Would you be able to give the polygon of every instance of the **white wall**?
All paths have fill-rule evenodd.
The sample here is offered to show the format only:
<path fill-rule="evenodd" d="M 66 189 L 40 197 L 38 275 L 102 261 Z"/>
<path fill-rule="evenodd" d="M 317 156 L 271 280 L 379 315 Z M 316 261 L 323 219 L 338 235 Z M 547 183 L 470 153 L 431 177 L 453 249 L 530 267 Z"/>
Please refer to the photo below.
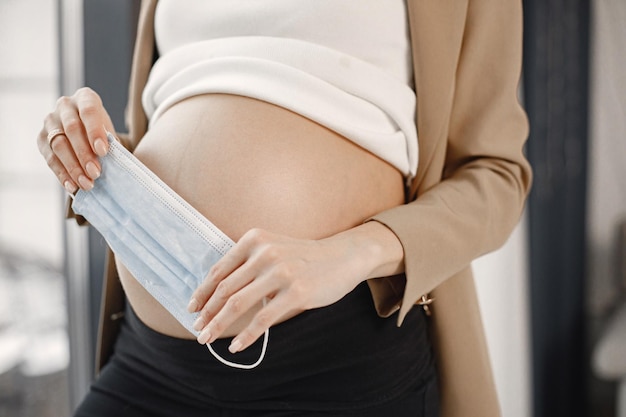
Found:
<path fill-rule="evenodd" d="M 588 290 L 587 323 L 590 331 L 589 344 L 595 346 L 615 306 L 624 302 L 624 283 L 620 283 L 618 272 L 617 228 L 621 221 L 626 221 L 626 22 L 626 2 L 622 0 L 594 0 L 592 4 L 592 32 L 590 78 L 590 139 L 588 167 L 589 180 L 587 230 L 587 286 Z M 591 406 L 599 417 L 613 415 L 611 403 L 615 388 L 609 383 L 601 383 L 592 378 L 589 384 Z"/>
<path fill-rule="evenodd" d="M 529 417 L 532 411 L 531 388 L 531 350 L 529 330 L 528 288 L 527 222 L 525 217 L 517 227 L 506 244 L 499 250 L 476 260 L 473 265 L 484 324 L 497 388 L 503 413 L 507 417 Z"/>
<path fill-rule="evenodd" d="M 592 2 L 593 10 L 592 32 L 593 36 L 591 60 L 590 131 L 590 139 L 588 214 L 587 226 L 589 259 L 588 266 L 588 285 L 590 294 L 589 314 L 595 318 L 602 317 L 619 297 L 619 290 L 616 272 L 616 228 L 619 222 L 626 220 L 626 6 L 625 0 L 597 0 Z"/>

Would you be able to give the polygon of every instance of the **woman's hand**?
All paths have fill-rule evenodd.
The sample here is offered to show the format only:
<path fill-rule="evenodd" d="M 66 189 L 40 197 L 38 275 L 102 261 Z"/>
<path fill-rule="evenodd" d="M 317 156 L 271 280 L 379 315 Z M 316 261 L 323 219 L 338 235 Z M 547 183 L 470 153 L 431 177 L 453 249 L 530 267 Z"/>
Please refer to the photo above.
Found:
<path fill-rule="evenodd" d="M 202 344 L 213 342 L 233 323 L 251 308 L 267 297 L 267 302 L 244 329 L 233 340 L 229 348 L 232 353 L 246 349 L 271 326 L 282 319 L 296 315 L 305 310 L 327 306 L 339 300 L 367 278 L 397 273 L 401 268 L 403 257 L 402 247 L 393 233 L 382 224 L 370 222 L 323 240 L 308 240 L 292 238 L 257 229 L 249 230 L 225 256 L 212 267 L 207 277 L 194 293 L 188 307 L 190 312 L 201 312 L 193 328 L 200 332 L 198 342 Z"/>
<path fill-rule="evenodd" d="M 100 97 L 92 90 L 88 88 L 82 88 L 70 97 L 61 97 L 57 102 L 54 111 L 46 116 L 43 127 L 37 138 L 38 148 L 50 168 L 67 191 L 72 194 L 77 191 L 79 187 L 85 190 L 93 189 L 93 180 L 99 177 L 101 169 L 97 156 L 104 156 L 108 151 L 108 145 L 106 137 L 106 131 L 115 132 L 114 127 L 108 114 L 104 108 Z"/>

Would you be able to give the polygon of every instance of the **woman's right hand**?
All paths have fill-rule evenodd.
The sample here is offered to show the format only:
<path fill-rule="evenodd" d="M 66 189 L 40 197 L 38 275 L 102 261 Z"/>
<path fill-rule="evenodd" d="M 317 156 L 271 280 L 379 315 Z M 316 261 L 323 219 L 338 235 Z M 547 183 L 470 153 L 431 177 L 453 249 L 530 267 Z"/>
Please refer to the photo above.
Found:
<path fill-rule="evenodd" d="M 58 99 L 54 111 L 45 117 L 43 127 L 37 138 L 38 148 L 50 168 L 67 191 L 72 194 L 80 188 L 87 190 L 93 189 L 93 181 L 100 176 L 101 166 L 98 160 L 98 156 L 103 156 L 108 152 L 107 131 L 111 132 L 115 131 L 110 117 L 104 108 L 99 95 L 89 88 L 78 89 L 71 97 L 64 96 Z"/>

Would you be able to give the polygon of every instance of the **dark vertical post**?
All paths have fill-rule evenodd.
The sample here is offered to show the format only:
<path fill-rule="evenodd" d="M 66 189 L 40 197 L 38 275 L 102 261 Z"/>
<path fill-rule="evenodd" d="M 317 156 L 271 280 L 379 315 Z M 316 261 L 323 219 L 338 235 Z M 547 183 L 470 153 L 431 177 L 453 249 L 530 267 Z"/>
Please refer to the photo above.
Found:
<path fill-rule="evenodd" d="M 124 114 L 127 98 L 127 90 L 138 15 L 139 11 L 140 0 L 84 0 L 83 5 L 85 27 L 84 33 L 85 85 L 95 90 L 101 97 L 118 131 L 125 131 Z"/>
<path fill-rule="evenodd" d="M 124 114 L 127 98 L 127 92 L 139 5 L 140 1 L 116 0 L 84 0 L 83 6 L 84 20 L 84 77 L 85 85 L 91 88 L 99 94 L 118 131 L 125 131 Z M 91 227 L 89 233 L 89 266 L 91 294 L 90 304 L 91 308 L 93 347 L 96 343 L 106 245 L 99 233 Z"/>
<path fill-rule="evenodd" d="M 528 154 L 535 171 L 535 183 L 528 203 L 530 228 L 530 281 L 532 337 L 534 417 L 586 416 L 586 387 L 587 365 L 585 345 L 584 307 L 585 239 L 588 78 L 590 7 L 587 0 L 525 0 L 524 97 L 531 125 Z"/>

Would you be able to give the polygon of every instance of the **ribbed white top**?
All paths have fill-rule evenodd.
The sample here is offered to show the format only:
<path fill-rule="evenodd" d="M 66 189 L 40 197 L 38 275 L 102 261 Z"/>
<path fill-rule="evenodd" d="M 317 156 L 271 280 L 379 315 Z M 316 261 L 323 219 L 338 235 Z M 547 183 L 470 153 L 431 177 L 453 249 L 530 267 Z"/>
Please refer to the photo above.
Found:
<path fill-rule="evenodd" d="M 417 164 L 417 135 L 415 125 L 415 94 L 412 88 L 412 66 L 404 0 L 160 0 L 157 7 L 155 29 L 160 57 L 152 69 L 143 97 L 143 105 L 152 123 L 173 104 L 191 96 L 209 93 L 227 93 L 252 97 L 281 106 L 311 119 L 335 131 L 395 166 L 409 179 L 415 175 Z"/>

